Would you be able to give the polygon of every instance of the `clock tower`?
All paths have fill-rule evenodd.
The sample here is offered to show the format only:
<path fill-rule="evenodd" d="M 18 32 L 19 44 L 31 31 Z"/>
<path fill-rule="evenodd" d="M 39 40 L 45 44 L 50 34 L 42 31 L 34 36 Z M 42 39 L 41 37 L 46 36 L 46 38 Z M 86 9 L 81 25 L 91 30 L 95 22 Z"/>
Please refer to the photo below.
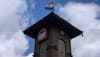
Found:
<path fill-rule="evenodd" d="M 34 38 L 35 40 L 35 47 L 34 56 L 32 57 L 72 57 L 71 50 L 71 39 L 83 33 L 81 32 L 83 31 L 81 31 L 72 25 L 71 24 L 60 17 L 53 12 L 52 12 L 45 17 L 39 21 L 35 24 L 25 30 L 24 33 L 25 34 Z"/>

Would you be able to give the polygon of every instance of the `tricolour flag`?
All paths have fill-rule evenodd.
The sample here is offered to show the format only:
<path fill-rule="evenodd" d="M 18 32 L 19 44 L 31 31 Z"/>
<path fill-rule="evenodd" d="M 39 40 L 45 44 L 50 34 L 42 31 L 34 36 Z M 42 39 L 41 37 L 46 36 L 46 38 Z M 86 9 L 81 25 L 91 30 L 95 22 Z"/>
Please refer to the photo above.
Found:
<path fill-rule="evenodd" d="M 54 2 L 49 2 L 45 7 L 45 9 L 50 10 L 54 9 Z"/>

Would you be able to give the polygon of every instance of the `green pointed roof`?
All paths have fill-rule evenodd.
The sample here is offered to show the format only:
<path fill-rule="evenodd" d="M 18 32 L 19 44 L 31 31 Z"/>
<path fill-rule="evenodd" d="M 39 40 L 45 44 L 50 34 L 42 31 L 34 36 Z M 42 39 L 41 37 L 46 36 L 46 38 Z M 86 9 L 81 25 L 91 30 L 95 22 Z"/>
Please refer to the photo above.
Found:
<path fill-rule="evenodd" d="M 62 18 L 57 15 L 53 12 L 52 12 L 45 17 L 30 27 L 25 30 L 24 33 L 25 34 L 31 37 L 36 38 L 37 38 L 37 35 L 40 29 L 44 27 L 48 28 L 52 27 L 56 27 L 65 31 L 65 33 L 67 33 L 70 38 L 71 39 L 83 33 L 81 32 L 83 31 L 81 31 L 66 21 Z"/>

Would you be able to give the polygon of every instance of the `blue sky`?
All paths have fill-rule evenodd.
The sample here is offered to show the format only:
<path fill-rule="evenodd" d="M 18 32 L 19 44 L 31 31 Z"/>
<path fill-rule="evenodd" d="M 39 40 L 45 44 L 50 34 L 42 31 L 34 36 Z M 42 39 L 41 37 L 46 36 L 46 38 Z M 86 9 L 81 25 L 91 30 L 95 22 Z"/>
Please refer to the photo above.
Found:
<path fill-rule="evenodd" d="M 79 36 L 73 39 L 72 40 L 72 53 L 74 57 L 100 57 L 100 1 L 98 0 L 8 0 L 10 1 L 4 0 L 0 0 L 0 33 L 0 57 L 32 57 L 32 53 L 34 52 L 34 39 L 30 37 L 25 35 L 22 31 L 24 30 L 38 21 L 51 12 L 52 11 L 45 10 L 44 7 L 48 2 L 53 1 L 55 2 L 55 13 L 57 14 L 76 27 L 83 31 L 84 31 L 84 37 Z"/>
<path fill-rule="evenodd" d="M 33 15 L 36 21 L 40 20 L 41 19 L 49 13 L 50 11 L 44 9 L 44 7 L 48 2 L 53 1 L 54 1 L 56 5 L 55 8 L 58 4 L 65 5 L 65 4 L 70 2 L 83 3 L 95 3 L 99 5 L 100 5 L 100 1 L 98 0 L 27 0 L 28 10 L 27 10 L 29 14 Z M 34 51 L 34 40 L 32 38 L 28 37 L 27 38 L 29 39 L 30 47 L 27 51 L 26 54 L 27 54 Z M 34 3 L 35 7 L 34 9 L 30 6 Z M 32 23 L 35 21 L 31 22 L 31 26 L 32 24 Z M 55 10 L 57 10 L 56 8 Z M 31 20 L 32 20 L 32 19 L 31 18 Z"/>
<path fill-rule="evenodd" d="M 57 7 L 59 3 L 61 5 L 65 5 L 65 4 L 70 2 L 83 3 L 95 3 L 99 5 L 100 5 L 100 1 L 98 0 L 62 0 L 64 1 L 60 0 L 43 0 L 45 1 L 39 0 L 26 0 L 27 6 L 28 6 L 27 11 L 27 13 L 35 18 L 35 21 L 37 21 L 47 15 L 50 11 L 45 10 L 44 8 L 47 3 L 51 1 L 54 1 L 56 5 L 54 6 Z M 34 20 L 32 20 L 30 21 L 31 25 L 34 23 Z M 32 7 L 33 3 L 35 8 L 33 9 Z M 57 11 L 59 9 L 54 9 Z"/>
<path fill-rule="evenodd" d="M 98 0 L 62 0 L 64 1 L 60 0 L 43 0 L 45 1 L 39 0 L 27 0 L 27 2 L 26 2 L 28 6 L 28 13 L 34 15 L 34 16 L 36 19 L 40 19 L 46 15 L 47 15 L 48 11 L 45 10 L 44 7 L 48 2 L 53 1 L 54 1 L 56 5 L 59 4 L 63 5 L 69 2 L 73 2 L 84 3 L 95 3 L 99 5 L 100 5 L 100 1 Z M 32 10 L 31 6 L 34 2 L 35 4 L 35 8 L 33 9 Z"/>

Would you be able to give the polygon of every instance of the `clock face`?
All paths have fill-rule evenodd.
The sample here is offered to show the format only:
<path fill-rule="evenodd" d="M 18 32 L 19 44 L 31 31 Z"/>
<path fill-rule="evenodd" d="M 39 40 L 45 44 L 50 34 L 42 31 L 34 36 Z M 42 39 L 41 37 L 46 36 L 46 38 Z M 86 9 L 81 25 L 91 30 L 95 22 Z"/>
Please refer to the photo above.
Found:
<path fill-rule="evenodd" d="M 44 40 L 42 39 L 47 38 L 47 32 L 46 28 L 43 28 L 39 31 L 38 36 L 38 40 Z"/>

